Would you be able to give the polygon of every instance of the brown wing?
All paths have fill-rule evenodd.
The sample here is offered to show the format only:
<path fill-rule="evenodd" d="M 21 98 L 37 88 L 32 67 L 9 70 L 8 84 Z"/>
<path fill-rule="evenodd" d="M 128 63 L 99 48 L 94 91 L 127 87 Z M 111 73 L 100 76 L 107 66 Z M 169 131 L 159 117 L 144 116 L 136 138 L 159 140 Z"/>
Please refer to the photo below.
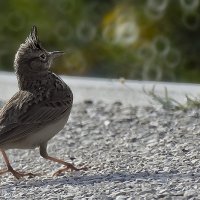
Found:
<path fill-rule="evenodd" d="M 20 91 L 15 94 L 5 106 L 1 109 L 0 114 L 0 145 L 4 143 L 10 142 L 21 138 L 33 132 L 41 126 L 54 120 L 59 118 L 63 113 L 68 112 L 70 113 L 71 107 L 71 103 L 68 102 L 66 98 L 61 101 L 46 101 L 38 100 L 33 94 L 26 91 Z"/>

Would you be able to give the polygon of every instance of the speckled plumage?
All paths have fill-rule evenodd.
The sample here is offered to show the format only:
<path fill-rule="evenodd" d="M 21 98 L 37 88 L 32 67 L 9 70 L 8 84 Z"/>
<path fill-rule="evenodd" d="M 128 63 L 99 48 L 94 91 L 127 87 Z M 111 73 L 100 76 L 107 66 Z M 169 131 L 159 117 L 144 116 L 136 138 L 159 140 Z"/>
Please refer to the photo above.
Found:
<path fill-rule="evenodd" d="M 23 149 L 40 147 L 40 154 L 45 158 L 60 163 L 73 170 L 79 170 L 71 164 L 55 158 L 48 156 L 46 149 L 48 140 L 50 139 L 62 129 L 67 121 L 73 104 L 73 93 L 63 80 L 49 70 L 49 69 L 54 58 L 63 53 L 58 51 L 52 52 L 48 52 L 44 49 L 39 41 L 37 34 L 37 29 L 34 25 L 30 34 L 24 43 L 20 45 L 15 57 L 14 65 L 18 81 L 19 90 L 4 106 L 0 111 L 0 150 L 1 150 L 8 169 L 6 170 L 12 173 L 17 178 L 26 175 L 15 171 L 11 166 L 5 153 L 5 150 L 16 148 Z M 6 172 L 4 171 L 0 173 L 0 174 Z"/>
<path fill-rule="evenodd" d="M 23 148 L 23 146 L 17 146 L 17 141 L 25 139 L 27 137 L 50 123 L 52 123 L 56 120 L 61 118 L 67 111 L 68 116 L 65 116 L 67 121 L 70 111 L 72 106 L 73 96 L 71 91 L 69 87 L 60 79 L 53 73 L 49 72 L 45 78 L 40 80 L 37 80 L 26 85 L 28 87 L 24 90 L 19 90 L 6 104 L 1 110 L 0 115 L 0 148 L 6 149 L 15 148 Z M 29 148 L 33 148 L 40 145 L 39 143 L 38 144 L 34 144 Z"/>

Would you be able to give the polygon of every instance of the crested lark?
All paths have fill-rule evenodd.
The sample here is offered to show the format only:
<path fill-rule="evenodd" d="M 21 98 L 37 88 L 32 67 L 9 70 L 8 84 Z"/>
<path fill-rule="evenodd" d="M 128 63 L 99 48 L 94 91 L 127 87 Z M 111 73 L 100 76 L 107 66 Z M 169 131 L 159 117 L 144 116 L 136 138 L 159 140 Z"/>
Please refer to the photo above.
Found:
<path fill-rule="evenodd" d="M 58 174 L 68 169 L 75 170 L 86 169 L 84 168 L 77 168 L 71 164 L 56 158 L 49 156 L 47 152 L 47 142 L 64 127 L 69 117 L 73 101 L 73 94 L 69 87 L 56 75 L 49 70 L 49 69 L 54 58 L 63 54 L 63 52 L 58 51 L 48 52 L 42 47 L 37 35 L 37 28 L 33 26 L 30 34 L 27 38 L 25 42 L 21 44 L 15 56 L 14 65 L 18 81 L 19 90 L 3 107 L 0 111 L 0 149 L 8 169 L 0 171 L 0 175 L 6 172 L 10 172 L 18 179 L 24 176 L 34 175 L 30 173 L 23 173 L 15 171 L 11 166 L 8 158 L 4 150 L 13 149 L 29 149 L 39 147 L 40 149 L 40 155 L 46 159 L 62 164 L 66 167 L 58 171 L 54 174 Z"/>

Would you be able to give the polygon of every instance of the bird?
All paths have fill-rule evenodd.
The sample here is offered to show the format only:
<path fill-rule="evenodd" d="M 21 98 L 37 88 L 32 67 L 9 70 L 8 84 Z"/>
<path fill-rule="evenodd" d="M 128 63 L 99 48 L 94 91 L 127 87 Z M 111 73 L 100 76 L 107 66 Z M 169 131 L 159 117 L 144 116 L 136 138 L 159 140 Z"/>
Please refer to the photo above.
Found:
<path fill-rule="evenodd" d="M 59 76 L 52 72 L 50 68 L 54 58 L 59 57 L 65 53 L 61 51 L 56 51 L 48 52 L 42 45 L 38 37 L 37 26 L 32 26 L 30 34 L 20 46 L 15 55 L 14 63 L 14 67 L 19 89 L 4 106 L 0 109 L 0 149 L 7 168 L 0 171 L 0 175 L 9 172 L 13 174 L 13 176 L 19 179 L 25 176 L 31 177 L 35 174 L 22 172 L 14 170 L 10 163 L 9 159 L 6 153 L 6 150 L 13 149 L 34 149 L 39 147 L 40 155 L 44 158 L 63 165 L 65 166 L 53 174 L 58 175 L 63 172 L 69 170 L 73 170 L 77 171 L 86 169 L 86 167 L 78 168 L 72 164 L 48 155 L 47 148 L 48 141 L 63 129 L 68 120 L 73 104 L 73 94 L 70 88 Z"/>

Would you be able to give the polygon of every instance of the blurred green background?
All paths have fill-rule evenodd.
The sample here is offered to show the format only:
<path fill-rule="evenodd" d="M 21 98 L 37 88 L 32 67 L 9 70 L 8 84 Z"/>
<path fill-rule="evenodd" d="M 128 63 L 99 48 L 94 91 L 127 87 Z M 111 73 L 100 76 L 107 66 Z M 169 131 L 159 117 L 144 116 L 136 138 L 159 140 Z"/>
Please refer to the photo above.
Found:
<path fill-rule="evenodd" d="M 0 0 L 0 70 L 13 71 L 13 61 L 15 53 L 19 45 L 24 41 L 28 34 L 32 25 L 38 25 L 40 39 L 47 50 L 62 50 L 69 52 L 55 63 L 52 70 L 58 73 L 63 74 L 79 76 L 87 76 L 113 78 L 123 77 L 127 79 L 164 81 L 189 82 L 200 82 L 200 0 L 92 0 L 26 0 Z"/>

